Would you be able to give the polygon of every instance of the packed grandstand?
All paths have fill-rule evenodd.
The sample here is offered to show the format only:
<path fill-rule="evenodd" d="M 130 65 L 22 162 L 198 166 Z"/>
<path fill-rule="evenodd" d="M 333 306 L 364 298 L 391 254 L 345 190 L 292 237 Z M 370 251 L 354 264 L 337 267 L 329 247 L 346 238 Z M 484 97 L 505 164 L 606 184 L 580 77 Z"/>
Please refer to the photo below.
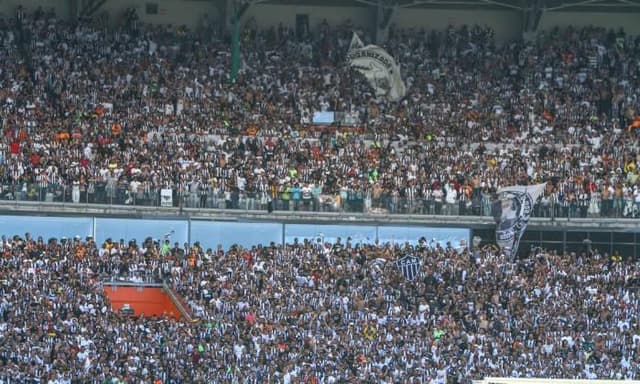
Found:
<path fill-rule="evenodd" d="M 171 204 L 185 207 L 437 214 L 489 215 L 498 187 L 547 181 L 547 190 L 533 215 L 573 217 L 636 217 L 639 213 L 637 130 L 640 125 L 638 37 L 596 27 L 547 31 L 528 44 L 518 41 L 496 46 L 490 28 L 468 27 L 443 31 L 391 30 L 386 49 L 399 60 L 408 95 L 398 103 L 375 97 L 367 81 L 343 64 L 356 25 L 321 26 L 305 39 L 298 39 L 288 27 L 257 31 L 248 24 L 242 36 L 242 63 L 236 83 L 229 82 L 230 46 L 227 36 L 137 24 L 112 32 L 88 23 L 69 24 L 44 11 L 4 21 L 2 57 L 2 199 L 114 204 L 161 205 L 161 190 L 170 190 Z M 331 127 L 314 124 L 314 114 L 331 111 L 340 116 Z"/>
<path fill-rule="evenodd" d="M 343 65 L 356 25 L 323 25 L 301 40 L 287 27 L 259 30 L 248 25 L 242 37 L 242 65 L 236 82 L 229 82 L 231 49 L 227 35 L 133 23 L 114 31 L 86 22 L 69 24 L 46 12 L 24 13 L 1 24 L 0 95 L 3 136 L 0 142 L 1 198 L 14 200 L 161 206 L 162 190 L 171 190 L 171 204 L 202 208 L 492 215 L 499 187 L 547 183 L 533 215 L 553 217 L 637 217 L 640 211 L 638 132 L 640 125 L 640 37 L 594 27 L 548 30 L 529 43 L 518 41 L 496 45 L 490 28 L 472 26 L 438 31 L 393 29 L 384 48 L 399 61 L 408 95 L 396 104 L 375 96 L 366 80 Z M 591 248 L 575 255 L 536 249 L 525 259 L 512 259 L 493 247 L 446 248 L 420 241 L 418 245 L 302 242 L 206 250 L 194 244 L 168 246 L 154 238 L 96 243 L 91 239 L 38 239 L 4 230 L 0 261 L 0 382 L 7 383 L 466 383 L 489 376 L 640 380 L 640 269 L 637 260 Z M 101 286 L 104 281 L 166 281 L 184 298 L 197 320 L 190 323 L 166 317 L 136 319 L 112 311 Z M 394 261 L 410 253 L 423 265 L 413 282 L 407 281 Z M 341 116 L 331 125 L 319 125 L 314 116 L 330 110 Z"/>
<path fill-rule="evenodd" d="M 636 261 L 594 251 L 589 253 L 563 255 L 538 249 L 526 260 L 511 262 L 491 247 L 459 250 L 430 246 L 426 240 L 409 249 L 406 245 L 355 246 L 347 238 L 334 244 L 308 241 L 282 245 L 271 244 L 213 250 L 175 244 L 165 247 L 155 239 L 97 244 L 91 239 L 34 239 L 28 235 L 2 239 L 0 325 L 2 340 L 0 344 L 0 379 L 5 382 L 92 383 L 231 383 L 465 383 L 488 376 L 518 377 L 640 379 L 639 269 Z M 111 311 L 101 286 L 101 281 L 168 281 L 182 294 L 199 322 L 187 323 L 166 318 L 132 318 Z M 411 284 L 396 270 L 393 261 L 409 252 L 421 258 L 425 268 Z"/>

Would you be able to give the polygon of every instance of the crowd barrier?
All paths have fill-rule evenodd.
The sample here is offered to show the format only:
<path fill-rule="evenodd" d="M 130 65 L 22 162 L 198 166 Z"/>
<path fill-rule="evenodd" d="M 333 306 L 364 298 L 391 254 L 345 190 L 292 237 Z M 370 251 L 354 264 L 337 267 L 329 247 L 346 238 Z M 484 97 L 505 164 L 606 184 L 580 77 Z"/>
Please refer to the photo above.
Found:
<path fill-rule="evenodd" d="M 298 194 L 298 199 L 293 193 L 270 196 L 265 193 L 258 193 L 231 191 L 223 192 L 208 189 L 193 191 L 167 188 L 159 189 L 148 189 L 141 188 L 133 191 L 125 185 L 95 185 L 90 187 L 55 185 L 42 188 L 24 183 L 19 185 L 5 185 L 0 188 L 0 200 L 20 202 L 35 202 L 77 204 L 99 204 L 117 206 L 172 207 L 245 211 L 281 211 L 367 213 L 414 215 L 459 216 L 494 216 L 496 203 L 492 195 L 485 193 L 479 194 L 474 198 L 452 202 L 430 198 L 406 198 L 395 194 L 374 196 L 364 191 L 345 191 L 338 195 L 314 194 L 310 199 L 303 199 L 302 194 Z M 555 218 L 640 218 L 640 203 L 631 198 L 592 201 L 558 200 L 552 195 L 543 202 L 536 203 L 531 217 Z"/>
<path fill-rule="evenodd" d="M 30 234 L 34 238 L 41 237 L 45 240 L 52 238 L 73 238 L 77 236 L 83 239 L 92 236 L 99 245 L 109 238 L 114 241 L 135 239 L 139 243 L 149 237 L 162 241 L 166 239 L 178 244 L 200 242 L 202 247 L 216 249 L 219 245 L 226 249 L 235 244 L 246 247 L 258 244 L 283 244 L 306 240 L 335 242 L 339 237 L 343 243 L 349 241 L 353 244 L 368 244 L 394 242 L 415 244 L 423 236 L 429 243 L 459 247 L 469 243 L 472 230 L 465 228 L 453 228 L 425 226 L 350 225 L 328 224 L 295 224 L 279 222 L 241 222 L 188 219 L 151 219 L 88 217 L 34 216 L 2 215 L 0 219 L 0 234 L 6 236 Z"/>

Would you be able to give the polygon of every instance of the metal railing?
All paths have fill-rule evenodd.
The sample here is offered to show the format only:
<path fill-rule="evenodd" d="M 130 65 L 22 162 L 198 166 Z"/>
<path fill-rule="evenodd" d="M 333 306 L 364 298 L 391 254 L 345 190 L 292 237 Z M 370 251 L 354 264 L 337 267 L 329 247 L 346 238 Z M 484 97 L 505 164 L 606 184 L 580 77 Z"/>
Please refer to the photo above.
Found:
<path fill-rule="evenodd" d="M 18 205 L 24 202 L 37 202 L 79 205 L 97 204 L 115 206 L 165 207 L 246 211 L 322 212 L 345 213 L 372 213 L 396 215 L 474 216 L 495 217 L 498 213 L 497 202 L 492 195 L 486 194 L 469 199 L 446 200 L 438 198 L 408 198 L 392 194 L 382 194 L 374 196 L 365 191 L 349 190 L 333 195 L 314 194 L 305 198 L 300 193 L 282 192 L 272 194 L 234 191 L 228 192 L 214 191 L 209 188 L 194 191 L 165 188 L 146 188 L 134 190 L 125 185 L 96 184 L 86 188 L 78 186 L 53 185 L 42 188 L 32 184 L 24 184 L 3 185 L 0 189 L 0 200 L 13 201 Z M 640 203 L 630 198 L 613 198 L 613 199 L 593 201 L 556 201 L 552 199 L 545 199 L 534 206 L 532 217 L 551 218 L 640 218 Z"/>

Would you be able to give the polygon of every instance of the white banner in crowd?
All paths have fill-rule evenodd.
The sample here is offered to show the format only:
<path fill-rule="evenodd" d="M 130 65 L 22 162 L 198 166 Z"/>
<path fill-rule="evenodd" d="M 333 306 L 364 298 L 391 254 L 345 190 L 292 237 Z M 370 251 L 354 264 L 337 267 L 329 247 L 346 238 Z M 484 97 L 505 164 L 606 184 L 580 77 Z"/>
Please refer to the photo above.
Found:
<path fill-rule="evenodd" d="M 161 189 L 160 197 L 161 199 L 161 206 L 164 207 L 171 207 L 173 206 L 173 202 L 172 189 Z"/>
<path fill-rule="evenodd" d="M 546 183 L 527 186 L 511 186 L 502 188 L 498 190 L 499 198 L 501 202 L 501 216 L 496 231 L 496 241 L 501 250 L 509 257 L 513 257 L 516 255 L 518 246 L 521 238 L 526 228 L 532 212 L 535 203 L 544 191 Z"/>
<path fill-rule="evenodd" d="M 350 126 L 356 126 L 359 124 L 360 120 L 359 116 L 357 112 L 345 112 L 323 111 L 314 111 L 312 121 L 313 124 L 324 125 L 330 125 L 336 123 L 343 125 Z"/>
<path fill-rule="evenodd" d="M 365 46 L 355 32 L 354 32 L 347 56 L 347 61 L 350 66 L 365 76 L 372 87 L 375 91 L 376 96 L 385 96 L 391 100 L 396 101 L 404 97 L 406 93 L 406 87 L 401 77 L 400 69 L 394 58 L 387 52 L 379 46 L 373 45 L 369 45 Z"/>

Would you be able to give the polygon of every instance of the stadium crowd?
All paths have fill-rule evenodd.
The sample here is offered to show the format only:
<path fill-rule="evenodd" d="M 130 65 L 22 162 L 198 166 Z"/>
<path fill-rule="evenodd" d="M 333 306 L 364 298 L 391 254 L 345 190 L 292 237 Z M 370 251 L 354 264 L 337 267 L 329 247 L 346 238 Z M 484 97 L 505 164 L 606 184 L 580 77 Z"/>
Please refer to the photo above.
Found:
<path fill-rule="evenodd" d="M 543 31 L 534 41 L 495 45 L 491 29 L 476 27 L 431 31 L 392 29 L 386 48 L 400 63 L 409 94 L 398 104 L 374 97 L 368 84 L 343 63 L 355 25 L 321 26 L 304 37 L 283 26 L 259 32 L 249 20 L 242 37 L 242 65 L 237 81 L 230 82 L 230 36 L 182 27 L 141 25 L 133 18 L 115 30 L 93 22 L 66 23 L 49 11 L 20 12 L 0 24 L 0 104 L 3 134 L 0 140 L 0 177 L 3 199 L 160 205 L 160 189 L 172 190 L 172 204 L 211 208 L 491 215 L 497 188 L 513 184 L 548 183 L 536 216 L 633 217 L 640 215 L 640 159 L 637 130 L 640 126 L 640 37 L 594 28 Z M 460 249 L 426 243 L 365 245 L 339 241 L 333 244 L 312 241 L 210 250 L 155 240 L 95 243 L 92 239 L 35 239 L 28 235 L 1 238 L 0 249 L 0 383 L 223 383 L 464 383 L 487 376 L 640 379 L 640 269 L 637 261 L 595 250 L 574 255 L 535 249 L 527 259 L 510 261 L 491 247 Z M 132 317 L 111 311 L 102 281 L 165 281 L 184 297 L 198 321 L 189 323 L 173 319 Z M 406 253 L 418 256 L 422 266 L 416 281 L 407 281 L 393 263 Z M 340 124 L 319 127 L 312 120 L 315 111 L 339 111 Z"/>
<path fill-rule="evenodd" d="M 392 29 L 385 48 L 399 61 L 408 90 L 407 96 L 397 104 L 375 97 L 364 79 L 350 70 L 344 61 L 355 25 L 330 26 L 324 23 L 305 37 L 282 25 L 262 32 L 248 20 L 242 36 L 242 65 L 236 82 L 230 82 L 230 37 L 207 30 L 190 31 L 183 26 L 146 26 L 132 19 L 114 29 L 91 22 L 68 23 L 57 19 L 50 11 L 22 12 L 1 24 L 0 103 L 3 135 L 0 144 L 0 177 L 4 199 L 120 204 L 160 205 L 160 190 L 171 189 L 170 204 L 191 207 L 488 215 L 498 187 L 548 181 L 548 189 L 534 214 L 541 216 L 606 217 L 636 217 L 640 211 L 638 155 L 640 38 L 595 27 L 542 32 L 534 41 L 495 45 L 490 28 L 471 27 L 434 31 Z M 313 125 L 314 111 L 339 111 L 343 123 L 326 126 Z"/>
<path fill-rule="evenodd" d="M 296 241 L 285 246 L 270 244 L 204 251 L 197 243 L 182 246 L 149 238 L 140 243 L 134 240 L 96 244 L 93 239 L 36 239 L 28 235 L 2 238 L 0 264 L 0 382 L 5 383 L 286 383 L 466 383 L 489 376 L 603 379 L 640 379 L 640 269 L 637 261 L 593 250 L 565 255 L 537 249 L 524 259 L 509 261 L 491 247 L 456 250 L 447 245 L 434 245 L 421 238 L 413 247 L 407 244 L 362 245 L 339 239 L 333 244 L 312 240 Z M 156 318 L 132 317 L 112 311 L 101 282 L 142 280 L 165 281 L 184 297 L 198 321 L 185 323 L 168 317 Z M 422 269 L 413 282 L 405 279 L 393 262 L 407 253 L 419 257 Z"/>

